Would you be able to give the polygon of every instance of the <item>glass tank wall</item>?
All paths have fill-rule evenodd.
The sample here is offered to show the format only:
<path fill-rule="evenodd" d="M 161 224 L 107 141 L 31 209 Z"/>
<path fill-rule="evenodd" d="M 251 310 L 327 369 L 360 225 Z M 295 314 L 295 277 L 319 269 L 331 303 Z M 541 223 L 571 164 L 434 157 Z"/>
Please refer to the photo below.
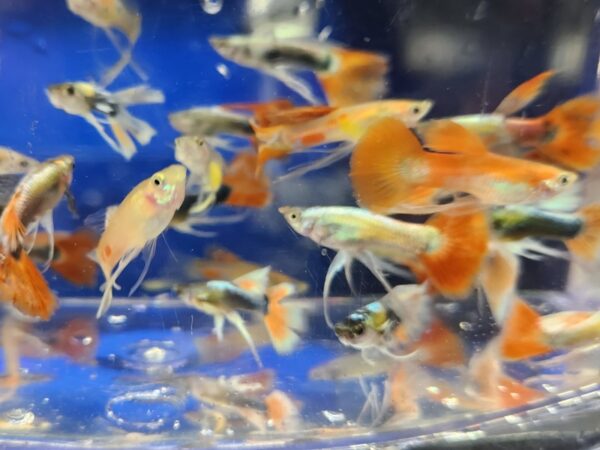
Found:
<path fill-rule="evenodd" d="M 0 1 L 0 199 L 0 296 L 5 306 L 1 319 L 0 440 L 3 447 L 57 447 L 344 448 L 354 444 L 408 448 L 592 448 L 600 439 L 596 429 L 600 324 L 597 275 L 600 240 L 600 214 L 597 167 L 600 160 L 600 102 L 596 90 L 599 62 L 598 1 L 383 0 L 379 1 L 174 0 L 170 1 L 82 0 Z"/>

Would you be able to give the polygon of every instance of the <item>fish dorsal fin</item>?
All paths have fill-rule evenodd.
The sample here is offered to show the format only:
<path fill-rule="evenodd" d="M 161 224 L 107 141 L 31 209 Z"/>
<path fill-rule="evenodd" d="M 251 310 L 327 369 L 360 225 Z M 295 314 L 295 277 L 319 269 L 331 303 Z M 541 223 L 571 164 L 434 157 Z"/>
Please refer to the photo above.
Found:
<path fill-rule="evenodd" d="M 269 282 L 270 266 L 267 266 L 263 268 L 255 270 L 233 280 L 233 283 L 239 287 L 251 293 L 259 295 L 264 295 Z"/>
<path fill-rule="evenodd" d="M 223 262 L 232 263 L 240 261 L 239 256 L 228 250 L 224 248 L 214 247 L 209 249 L 207 253 L 210 259 L 215 262 Z"/>
<path fill-rule="evenodd" d="M 481 139 L 476 135 L 460 125 L 450 120 L 437 120 L 431 122 L 423 127 L 423 139 L 426 147 L 436 152 L 444 152 L 460 154 L 469 154 L 471 155 L 487 153 L 487 148 Z"/>
<path fill-rule="evenodd" d="M 316 106 L 306 106 L 283 110 L 270 111 L 255 114 L 255 122 L 257 126 L 262 127 L 293 125 L 320 118 L 330 113 L 336 109 L 330 106 L 322 105 Z"/>
<path fill-rule="evenodd" d="M 231 103 L 220 105 L 221 108 L 233 111 L 240 111 L 255 114 L 261 114 L 289 109 L 293 108 L 294 106 L 292 102 L 286 99 L 278 99 L 270 101 L 260 102 Z"/>
<path fill-rule="evenodd" d="M 514 114 L 524 108 L 536 99 L 542 93 L 548 82 L 555 74 L 555 72 L 551 70 L 543 72 L 519 85 L 505 97 L 494 112 L 500 114 L 507 116 Z"/>
<path fill-rule="evenodd" d="M 118 205 L 112 205 L 103 210 L 100 210 L 88 216 L 84 219 L 84 225 L 89 228 L 95 231 L 100 233 L 104 231 L 108 226 L 112 217 L 116 211 Z"/>

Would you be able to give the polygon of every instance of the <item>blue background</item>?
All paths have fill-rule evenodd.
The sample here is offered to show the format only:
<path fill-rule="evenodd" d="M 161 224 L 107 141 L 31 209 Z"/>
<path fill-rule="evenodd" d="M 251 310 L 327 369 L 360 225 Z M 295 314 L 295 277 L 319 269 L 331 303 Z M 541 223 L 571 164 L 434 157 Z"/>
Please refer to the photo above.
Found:
<path fill-rule="evenodd" d="M 207 15 L 196 0 L 139 1 L 143 20 L 142 34 L 133 55 L 150 77 L 148 84 L 165 92 L 166 104 L 132 108 L 133 114 L 151 123 L 159 134 L 129 162 L 110 149 L 91 126 L 81 119 L 52 108 L 43 91 L 49 84 L 71 80 L 93 80 L 118 58 L 103 32 L 68 11 L 63 0 L 0 1 L 0 143 L 41 159 L 67 152 L 77 157 L 73 188 L 82 218 L 112 204 L 118 203 L 135 184 L 173 161 L 172 143 L 177 134 L 168 124 L 167 113 L 199 105 L 262 100 L 285 97 L 300 103 L 301 99 L 271 78 L 222 60 L 208 45 L 208 36 L 248 32 L 243 15 L 244 1 L 226 0 L 221 13 Z M 541 101 L 529 109 L 529 114 L 540 114 L 559 101 L 593 89 L 598 61 L 598 27 L 594 24 L 599 1 L 510 0 L 501 2 L 483 1 L 406 0 L 390 1 L 325 0 L 318 30 L 331 25 L 332 39 L 353 47 L 377 50 L 391 55 L 390 97 L 430 98 L 436 101 L 431 117 L 491 111 L 515 85 L 550 67 L 564 71 Z M 284 204 L 313 205 L 354 204 L 347 180 L 347 160 L 336 166 L 276 187 L 274 205 L 238 224 L 222 226 L 216 239 L 199 239 L 168 231 L 165 238 L 178 259 L 172 257 L 161 238 L 150 276 L 159 275 L 184 265 L 189 257 L 202 255 L 206 245 L 223 245 L 250 260 L 269 265 L 312 283 L 314 294 L 318 294 L 332 252 L 322 252 L 315 244 L 292 233 L 275 209 Z M 62 204 L 54 215 L 57 230 L 80 227 L 82 219 L 73 219 Z M 98 290 L 77 289 L 49 274 L 54 288 L 64 295 L 98 295 Z M 135 281 L 143 266 L 139 260 L 124 272 L 121 281 L 125 289 Z M 127 69 L 110 89 L 124 88 L 140 82 L 136 75 Z M 535 285 L 548 266 L 528 265 L 528 280 Z M 359 278 L 365 290 L 381 289 L 362 271 Z M 225 79 L 215 68 L 223 62 L 231 75 Z M 341 281 L 334 292 L 346 292 Z M 282 170 L 278 162 L 270 170 Z"/>

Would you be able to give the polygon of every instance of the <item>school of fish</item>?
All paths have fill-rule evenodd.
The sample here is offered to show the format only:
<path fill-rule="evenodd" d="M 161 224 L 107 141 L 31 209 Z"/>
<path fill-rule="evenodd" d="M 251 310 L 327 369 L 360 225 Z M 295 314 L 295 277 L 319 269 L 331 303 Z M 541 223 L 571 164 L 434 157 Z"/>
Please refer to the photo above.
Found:
<path fill-rule="evenodd" d="M 174 141 L 173 164 L 152 174 L 140 175 L 123 201 L 87 218 L 81 228 L 72 232 L 53 230 L 54 211 L 64 198 L 75 218 L 78 210 L 70 186 L 77 174 L 74 156 L 65 154 L 42 161 L 5 147 L 0 148 L 0 299 L 25 315 L 48 321 L 60 304 L 43 275 L 48 268 L 74 285 L 93 287 L 102 274 L 97 320 L 109 310 L 121 275 L 140 254 L 146 263 L 129 296 L 141 286 L 146 292 L 169 291 L 186 305 L 214 319 L 214 341 L 198 343 L 205 357 L 210 346 L 227 344 L 214 358 L 250 351 L 259 369 L 264 367 L 259 349 L 268 344 L 279 354 L 292 354 L 308 331 L 308 308 L 297 299 L 309 286 L 272 268 L 243 260 L 227 249 L 213 248 L 206 259 L 196 260 L 188 267 L 189 283 L 165 279 L 144 280 L 156 251 L 156 240 L 169 229 L 208 241 L 216 233 L 205 229 L 242 222 L 251 212 L 277 203 L 271 186 L 349 159 L 349 178 L 357 205 L 320 206 L 276 205 L 292 232 L 336 253 L 327 270 L 322 290 L 325 322 L 343 345 L 357 351 L 313 369 L 311 378 L 329 380 L 387 374 L 385 404 L 379 406 L 376 393 L 369 393 L 362 415 L 371 414 L 373 423 L 420 416 L 420 399 L 481 411 L 514 407 L 544 397 L 547 393 L 511 377 L 504 368 L 508 363 L 595 345 L 600 337 L 600 310 L 569 310 L 543 314 L 518 288 L 524 260 L 568 259 L 575 267 L 595 263 L 600 255 L 600 204 L 583 204 L 578 192 L 600 160 L 600 98 L 591 93 L 567 100 L 541 116 L 531 117 L 522 113 L 560 78 L 560 70 L 547 70 L 516 86 L 493 112 L 428 119 L 435 102 L 430 99 L 385 99 L 390 61 L 386 55 L 316 40 L 277 39 L 251 35 L 211 36 L 209 44 L 223 59 L 273 77 L 307 101 L 299 106 L 286 99 L 195 106 L 168 114 L 168 121 L 182 135 Z M 148 85 L 146 74 L 133 59 L 133 49 L 142 32 L 142 15 L 119 0 L 66 0 L 68 10 L 104 32 L 119 54 L 119 60 L 95 81 L 60 81 L 45 88 L 48 101 L 58 110 L 84 119 L 107 145 L 129 162 L 158 132 L 128 111 L 130 107 L 165 103 L 163 92 Z M 198 400 L 212 407 L 194 418 L 222 431 L 233 414 L 253 429 L 298 429 L 300 419 L 297 403 L 273 387 L 272 372 L 262 371 L 233 380 L 202 378 L 179 380 Z M 471 302 L 488 311 L 499 331 L 480 348 L 474 350 L 440 312 L 440 305 L 463 305 Z M 343 318 L 333 319 L 329 299 L 335 277 L 342 271 L 354 296 L 370 300 Z M 354 261 L 366 267 L 386 293 L 378 299 L 357 290 L 353 274 Z M 108 88 L 128 66 L 144 83 L 114 92 Z M 283 167 L 295 155 L 316 153 L 323 156 L 271 178 L 273 166 Z M 453 370 L 456 377 L 430 391 L 431 370 Z M 258 388 L 244 392 L 244 405 L 231 403 L 241 386 L 252 381 Z M 313 72 L 324 98 L 298 72 Z M 223 205 L 236 212 L 228 215 L 208 215 Z M 11 324 L 9 340 L 24 333 Z M 19 372 L 14 369 L 7 380 L 15 384 Z M 223 331 L 229 323 L 240 336 Z"/>

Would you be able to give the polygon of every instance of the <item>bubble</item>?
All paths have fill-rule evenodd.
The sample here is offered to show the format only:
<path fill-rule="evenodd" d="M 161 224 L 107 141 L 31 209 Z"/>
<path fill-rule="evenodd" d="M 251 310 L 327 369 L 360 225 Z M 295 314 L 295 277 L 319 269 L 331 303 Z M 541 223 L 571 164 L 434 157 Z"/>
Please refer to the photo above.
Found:
<path fill-rule="evenodd" d="M 116 356 L 115 364 L 121 365 L 126 368 L 143 371 L 151 373 L 171 373 L 175 370 L 185 366 L 193 356 L 186 353 L 172 341 L 168 340 L 164 341 L 158 341 L 145 339 L 123 348 L 123 352 Z"/>
<path fill-rule="evenodd" d="M 106 418 L 117 426 L 129 431 L 155 432 L 169 428 L 178 429 L 185 407 L 184 396 L 180 395 L 178 391 L 172 387 L 162 386 L 153 388 L 149 387 L 141 388 L 116 396 L 110 399 L 106 407 Z"/>
<path fill-rule="evenodd" d="M 218 65 L 217 63 L 216 70 L 226 79 L 230 79 L 230 74 L 229 69 L 225 64 L 221 63 L 219 63 Z"/>
<path fill-rule="evenodd" d="M 459 326 L 462 330 L 467 331 L 471 331 L 473 330 L 473 326 L 472 324 L 468 322 L 463 321 L 459 323 Z"/>
<path fill-rule="evenodd" d="M 107 322 L 112 325 L 120 325 L 124 324 L 127 320 L 127 316 L 125 315 L 118 315 L 112 314 L 107 317 Z"/>
<path fill-rule="evenodd" d="M 323 248 L 322 250 L 321 248 L 321 255 L 323 256 L 327 256 L 327 249 Z"/>
<path fill-rule="evenodd" d="M 200 0 L 200 4 L 203 10 L 208 14 L 214 15 L 219 13 L 221 10 L 223 6 L 223 0 Z"/>

